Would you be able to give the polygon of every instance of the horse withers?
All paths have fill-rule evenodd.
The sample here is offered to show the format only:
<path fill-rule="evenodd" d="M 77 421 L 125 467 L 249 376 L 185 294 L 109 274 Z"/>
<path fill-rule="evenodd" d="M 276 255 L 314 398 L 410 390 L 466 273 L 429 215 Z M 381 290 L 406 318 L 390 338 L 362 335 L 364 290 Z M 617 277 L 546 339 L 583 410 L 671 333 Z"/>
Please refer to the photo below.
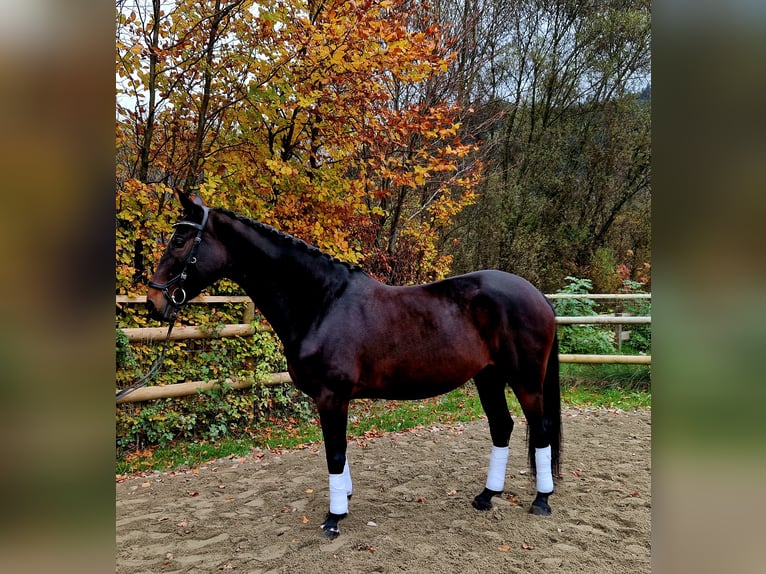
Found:
<path fill-rule="evenodd" d="M 512 424 L 504 390 L 508 384 L 517 397 L 528 423 L 528 458 L 536 477 L 537 494 L 529 511 L 543 516 L 551 513 L 548 497 L 554 490 L 553 475 L 558 473 L 561 430 L 558 348 L 554 311 L 546 298 L 524 278 L 496 270 L 483 270 L 419 286 L 393 287 L 378 282 L 358 268 L 339 261 L 297 239 L 261 223 L 220 208 L 210 209 L 196 196 L 179 195 L 186 214 L 174 232 L 149 284 L 147 304 L 155 317 L 171 321 L 185 303 L 224 276 L 240 285 L 271 325 L 282 342 L 290 375 L 296 386 L 314 400 L 320 417 L 329 475 L 329 511 L 321 528 L 330 539 L 339 534 L 338 522 L 346 516 L 353 486 L 346 457 L 348 404 L 354 398 L 421 399 L 446 393 L 473 379 L 488 420 L 492 444 L 485 488 L 471 502 L 478 511 L 491 509 L 491 498 L 503 492 Z"/>

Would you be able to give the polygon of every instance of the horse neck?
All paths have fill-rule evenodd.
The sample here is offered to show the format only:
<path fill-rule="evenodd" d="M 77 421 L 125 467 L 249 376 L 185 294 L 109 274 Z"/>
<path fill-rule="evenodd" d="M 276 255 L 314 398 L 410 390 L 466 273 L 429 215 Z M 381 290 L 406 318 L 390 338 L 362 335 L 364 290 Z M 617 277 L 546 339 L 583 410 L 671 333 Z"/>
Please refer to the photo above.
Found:
<path fill-rule="evenodd" d="M 302 339 L 317 319 L 323 315 L 326 308 L 345 288 L 351 277 L 351 270 L 346 266 L 329 258 L 292 238 L 256 224 L 252 225 L 236 219 L 230 219 L 229 232 L 220 234 L 229 251 L 229 271 L 226 275 L 239 284 L 270 323 L 285 346 L 286 351 Z"/>

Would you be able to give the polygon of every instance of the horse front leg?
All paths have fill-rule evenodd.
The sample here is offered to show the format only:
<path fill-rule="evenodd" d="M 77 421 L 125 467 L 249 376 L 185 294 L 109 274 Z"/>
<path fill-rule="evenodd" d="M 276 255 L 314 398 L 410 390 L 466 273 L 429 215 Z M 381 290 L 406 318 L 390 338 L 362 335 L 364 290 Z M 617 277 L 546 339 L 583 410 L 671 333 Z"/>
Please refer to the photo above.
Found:
<path fill-rule="evenodd" d="M 352 494 L 352 483 L 346 455 L 347 441 L 346 435 L 349 400 L 345 398 L 341 398 L 335 393 L 325 389 L 316 400 L 324 440 L 329 478 L 329 494 L 330 500 L 329 511 L 321 527 L 326 537 L 333 539 L 340 534 L 338 522 L 346 517 L 348 512 L 348 503 Z"/>

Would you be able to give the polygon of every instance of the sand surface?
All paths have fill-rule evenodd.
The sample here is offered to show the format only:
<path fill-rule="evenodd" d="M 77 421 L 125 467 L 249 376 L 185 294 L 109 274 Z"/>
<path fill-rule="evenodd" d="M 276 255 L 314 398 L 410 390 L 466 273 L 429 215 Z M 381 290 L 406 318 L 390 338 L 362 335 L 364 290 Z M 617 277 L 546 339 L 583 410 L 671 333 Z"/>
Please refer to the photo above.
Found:
<path fill-rule="evenodd" d="M 214 461 L 196 469 L 131 478 L 116 485 L 116 573 L 171 572 L 323 573 L 410 572 L 422 574 L 524 572 L 568 572 L 637 573 L 650 572 L 651 480 L 651 411 L 586 410 L 567 408 L 563 417 L 562 475 L 550 500 L 554 514 L 544 518 L 527 513 L 536 491 L 526 464 L 525 425 L 517 419 L 512 438 L 504 498 L 494 498 L 494 509 L 483 513 L 472 509 L 471 499 L 483 489 L 491 445 L 486 420 L 456 425 L 443 425 L 349 441 L 348 455 L 355 489 L 347 518 L 340 523 L 341 535 L 331 542 L 323 537 L 319 527 L 328 508 L 327 474 L 322 444 L 295 451 L 253 452 L 251 456 Z"/>

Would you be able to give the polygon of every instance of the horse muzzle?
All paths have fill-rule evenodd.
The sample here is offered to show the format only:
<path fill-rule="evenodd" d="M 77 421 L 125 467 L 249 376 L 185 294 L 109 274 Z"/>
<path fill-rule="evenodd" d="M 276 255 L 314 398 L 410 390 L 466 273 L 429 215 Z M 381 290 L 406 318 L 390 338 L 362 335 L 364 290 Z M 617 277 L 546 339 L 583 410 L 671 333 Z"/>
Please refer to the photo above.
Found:
<path fill-rule="evenodd" d="M 174 321 L 182 304 L 178 304 L 169 297 L 165 297 L 164 293 L 155 290 L 151 290 L 147 295 L 147 307 L 150 316 L 154 319 L 162 321 Z"/>

